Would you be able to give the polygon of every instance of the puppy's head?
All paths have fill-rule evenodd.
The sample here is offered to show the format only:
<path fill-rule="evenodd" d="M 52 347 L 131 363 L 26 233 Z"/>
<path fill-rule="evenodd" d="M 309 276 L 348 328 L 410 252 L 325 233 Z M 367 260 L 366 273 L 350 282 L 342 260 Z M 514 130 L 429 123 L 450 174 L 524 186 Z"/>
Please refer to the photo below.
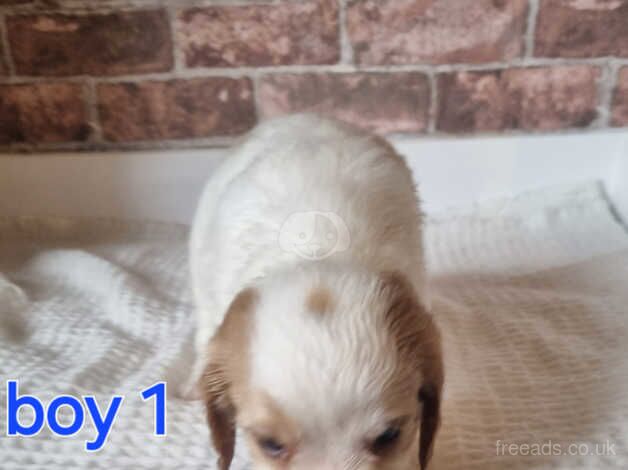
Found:
<path fill-rule="evenodd" d="M 223 323 L 210 343 L 209 360 L 203 380 L 208 418 L 214 446 L 219 455 L 219 470 L 228 470 L 233 455 L 236 426 L 241 428 L 248 443 L 255 468 L 308 470 L 371 469 L 426 468 L 439 422 L 443 373 L 439 333 L 431 317 L 422 307 L 409 283 L 399 274 L 374 275 L 358 271 L 340 272 L 336 270 L 306 269 L 270 279 L 241 292 L 233 301 Z"/>

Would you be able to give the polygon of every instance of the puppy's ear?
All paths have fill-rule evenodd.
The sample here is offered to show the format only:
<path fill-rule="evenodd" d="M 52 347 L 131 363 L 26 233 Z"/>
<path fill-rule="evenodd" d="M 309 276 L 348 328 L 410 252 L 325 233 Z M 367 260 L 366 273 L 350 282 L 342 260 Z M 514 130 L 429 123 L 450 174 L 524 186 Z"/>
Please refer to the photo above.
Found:
<path fill-rule="evenodd" d="M 206 387 L 205 390 L 205 400 L 208 424 L 210 429 L 211 438 L 214 448 L 218 454 L 218 461 L 217 466 L 219 470 L 228 470 L 234 454 L 236 429 L 235 424 L 235 408 L 229 397 L 229 386 L 224 377 L 224 370 L 223 372 L 218 364 L 209 364 L 206 370 L 204 378 Z"/>
<path fill-rule="evenodd" d="M 440 425 L 442 393 L 444 378 L 444 372 L 440 331 L 429 313 L 425 312 L 425 316 L 421 336 L 421 344 L 422 358 L 420 368 L 424 379 L 418 393 L 418 398 L 422 405 L 421 429 L 419 455 L 421 470 L 425 470 L 431 458 L 437 431 Z"/>
<path fill-rule="evenodd" d="M 439 387 L 436 383 L 432 381 L 424 384 L 420 389 L 418 395 L 419 402 L 422 402 L 422 411 L 419 447 L 419 459 L 421 470 L 425 470 L 430 460 L 432 455 L 435 437 L 440 424 L 440 413 L 442 386 Z"/>
<path fill-rule="evenodd" d="M 416 295 L 412 286 L 403 274 L 396 272 L 382 273 L 383 285 L 390 300 L 390 306 L 386 314 L 386 321 L 396 340 L 399 355 L 404 362 L 420 372 L 422 383 L 417 393 L 417 397 L 422 405 L 422 410 L 419 445 L 419 461 L 421 470 L 426 469 L 431 457 L 436 435 L 440 424 L 441 397 L 444 379 L 440 333 L 431 315 L 422 305 Z"/>
<path fill-rule="evenodd" d="M 218 470 L 228 470 L 234 454 L 236 429 L 236 410 L 235 395 L 245 386 L 248 366 L 246 362 L 252 313 L 257 297 L 257 292 L 252 289 L 245 289 L 236 296 L 229 307 L 222 324 L 210 342 L 208 354 L 208 360 L 202 380 L 204 400 L 206 405 L 207 418 L 213 445 L 219 456 L 218 463 Z"/>

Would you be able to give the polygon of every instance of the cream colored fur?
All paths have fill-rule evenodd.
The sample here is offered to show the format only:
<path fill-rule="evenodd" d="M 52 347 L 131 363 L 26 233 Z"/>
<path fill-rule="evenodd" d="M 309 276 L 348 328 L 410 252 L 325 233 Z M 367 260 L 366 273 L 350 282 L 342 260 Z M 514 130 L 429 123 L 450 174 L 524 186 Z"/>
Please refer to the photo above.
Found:
<path fill-rule="evenodd" d="M 416 298 L 427 304 L 420 213 L 411 173 L 403 160 L 385 140 L 338 122 L 309 115 L 297 115 L 269 121 L 260 125 L 212 176 L 200 201 L 192 231 L 190 248 L 193 289 L 198 311 L 197 358 L 191 381 L 197 382 L 208 360 L 207 348 L 234 297 L 247 286 L 253 286 L 261 297 L 255 312 L 246 361 L 250 375 L 246 388 L 267 394 L 298 425 L 304 444 L 289 468 L 307 469 L 374 468 L 406 468 L 417 461 L 416 445 L 384 467 L 355 447 L 365 436 L 382 430 L 389 418 L 381 390 L 393 380 L 400 367 L 383 320 L 387 306 L 378 286 L 380 273 L 394 271 L 407 279 Z M 307 294 L 320 285 L 329 290 L 332 314 L 324 321 L 307 309 Z M 253 419 L 245 402 L 238 411 L 238 425 Z M 256 468 L 280 468 L 259 461 Z M 416 389 L 407 399 L 416 402 Z"/>

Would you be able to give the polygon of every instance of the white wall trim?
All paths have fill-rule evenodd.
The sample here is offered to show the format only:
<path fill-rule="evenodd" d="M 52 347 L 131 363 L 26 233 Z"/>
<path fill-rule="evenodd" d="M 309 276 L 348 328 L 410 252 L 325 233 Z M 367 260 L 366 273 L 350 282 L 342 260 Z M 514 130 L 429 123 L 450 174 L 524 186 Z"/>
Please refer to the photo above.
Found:
<path fill-rule="evenodd" d="M 22 155 L 8 155 L 0 157 L 0 215 L 95 216 L 146 219 L 189 223 L 201 190 L 209 174 L 228 153 L 225 149 L 188 149 L 182 150 L 129 152 Z M 603 181 L 618 213 L 628 220 L 628 131 L 611 130 L 576 134 L 459 138 L 393 138 L 394 144 L 407 158 L 419 185 L 426 212 L 435 213 L 449 207 L 470 208 L 474 203 L 556 184 L 566 184 L 595 179 Z"/>
<path fill-rule="evenodd" d="M 616 214 L 628 229 L 628 137 L 623 141 L 623 148 L 619 149 L 615 158 L 610 167 L 605 179 L 607 192 L 615 210 Z"/>

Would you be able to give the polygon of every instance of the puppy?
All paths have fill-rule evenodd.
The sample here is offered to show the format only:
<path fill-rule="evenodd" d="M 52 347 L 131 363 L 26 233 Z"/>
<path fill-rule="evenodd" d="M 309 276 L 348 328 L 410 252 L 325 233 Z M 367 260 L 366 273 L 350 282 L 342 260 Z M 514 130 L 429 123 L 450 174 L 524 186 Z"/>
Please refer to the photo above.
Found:
<path fill-rule="evenodd" d="M 197 362 L 191 378 L 198 383 L 205 402 L 213 445 L 219 456 L 218 469 L 228 470 L 234 452 L 236 428 L 242 429 L 255 469 L 334 470 L 400 469 L 427 468 L 439 423 L 443 371 L 439 331 L 427 310 L 420 210 L 411 174 L 403 159 L 382 139 L 341 123 L 309 115 L 295 115 L 262 123 L 213 175 L 200 201 L 191 236 L 191 264 L 194 293 L 198 311 Z"/>

